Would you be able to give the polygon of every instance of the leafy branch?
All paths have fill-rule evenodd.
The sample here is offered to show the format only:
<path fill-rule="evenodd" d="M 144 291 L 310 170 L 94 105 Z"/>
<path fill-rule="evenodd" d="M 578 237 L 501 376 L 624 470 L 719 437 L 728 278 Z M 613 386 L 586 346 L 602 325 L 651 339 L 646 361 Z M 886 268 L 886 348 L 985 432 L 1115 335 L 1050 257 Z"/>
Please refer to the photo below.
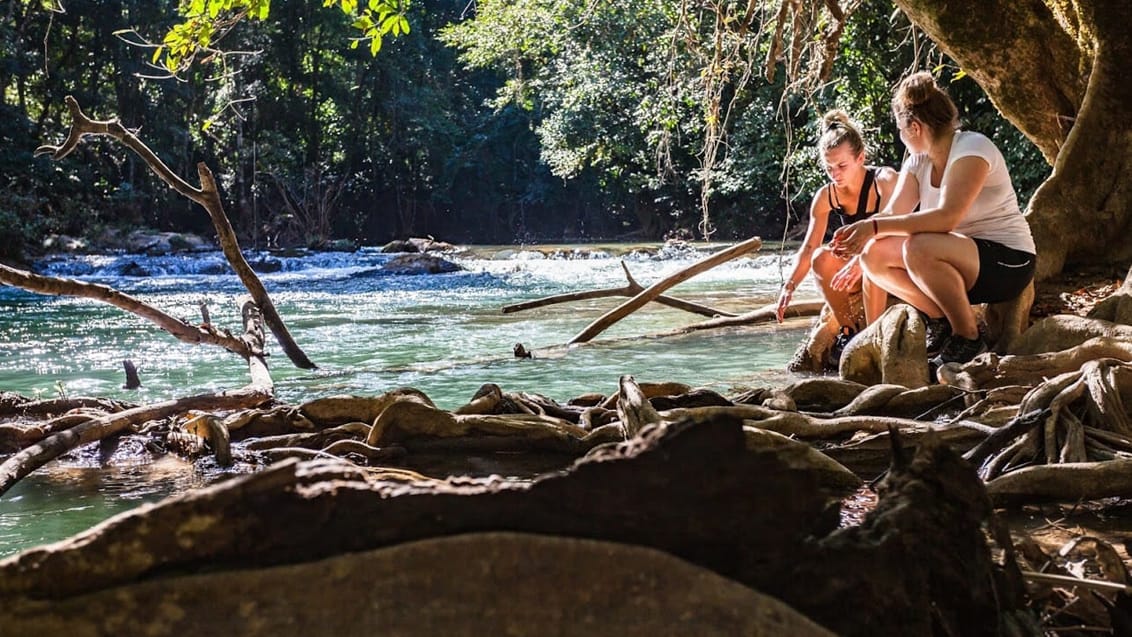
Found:
<path fill-rule="evenodd" d="M 183 20 L 172 26 L 159 44 L 145 43 L 154 49 L 150 62 L 175 78 L 198 62 L 206 63 L 225 53 L 217 45 L 234 27 L 245 21 L 265 21 L 270 15 L 270 0 L 182 0 L 177 11 Z M 323 0 L 323 8 L 336 6 L 352 20 L 352 26 L 361 33 L 350 42 L 353 49 L 366 42 L 372 55 L 376 55 L 381 48 L 385 36 L 397 37 L 411 32 L 406 16 L 411 0 Z"/>

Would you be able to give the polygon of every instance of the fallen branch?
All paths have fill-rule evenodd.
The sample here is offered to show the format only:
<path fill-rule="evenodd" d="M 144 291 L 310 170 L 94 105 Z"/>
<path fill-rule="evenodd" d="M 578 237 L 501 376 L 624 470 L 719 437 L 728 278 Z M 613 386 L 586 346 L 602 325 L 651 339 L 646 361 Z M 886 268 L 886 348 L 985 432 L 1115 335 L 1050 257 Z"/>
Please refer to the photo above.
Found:
<path fill-rule="evenodd" d="M 661 295 L 666 290 L 718 265 L 744 254 L 761 248 L 762 243 L 761 238 L 755 237 L 704 258 L 690 266 L 663 279 L 607 313 L 593 322 L 571 340 L 569 344 L 587 342 L 614 324 Z"/>
<path fill-rule="evenodd" d="M 132 313 L 153 323 L 179 340 L 193 344 L 210 344 L 219 346 L 245 357 L 248 355 L 247 345 L 236 336 L 218 331 L 210 325 L 193 326 L 135 298 L 104 285 L 83 282 L 70 279 L 42 276 L 0 264 L 0 283 L 47 295 L 83 297 L 101 301 Z"/>
<path fill-rule="evenodd" d="M 509 305 L 502 308 L 503 314 L 528 310 L 555 304 L 620 296 L 632 297 L 640 293 L 645 289 L 635 280 L 624 261 L 620 261 L 628 283 L 620 288 L 608 288 L 555 295 L 522 303 Z M 671 307 L 710 317 L 734 317 L 734 314 L 673 297 L 661 295 L 652 300 L 658 303 Z"/>
<path fill-rule="evenodd" d="M 685 333 L 700 330 L 768 323 L 777 320 L 776 313 L 776 305 L 769 304 L 755 310 L 739 315 L 723 316 L 675 329 L 672 333 Z M 795 317 L 818 316 L 825 304 L 823 300 L 801 300 L 792 302 L 787 308 L 785 314 L 787 318 Z"/>

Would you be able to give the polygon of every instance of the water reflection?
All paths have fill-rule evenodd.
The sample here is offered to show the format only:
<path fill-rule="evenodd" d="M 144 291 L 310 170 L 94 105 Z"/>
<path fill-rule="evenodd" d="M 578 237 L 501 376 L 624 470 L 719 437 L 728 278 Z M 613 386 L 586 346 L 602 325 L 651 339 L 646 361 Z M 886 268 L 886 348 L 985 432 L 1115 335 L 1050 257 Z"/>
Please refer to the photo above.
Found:
<path fill-rule="evenodd" d="M 131 509 L 143 503 L 157 501 L 170 494 L 206 485 L 208 479 L 195 471 L 179 458 L 169 457 L 151 463 L 103 468 L 92 466 L 68 466 L 53 463 L 24 478 L 0 499 L 0 556 L 11 554 L 36 545 L 58 541 L 99 523 L 114 515 Z"/>

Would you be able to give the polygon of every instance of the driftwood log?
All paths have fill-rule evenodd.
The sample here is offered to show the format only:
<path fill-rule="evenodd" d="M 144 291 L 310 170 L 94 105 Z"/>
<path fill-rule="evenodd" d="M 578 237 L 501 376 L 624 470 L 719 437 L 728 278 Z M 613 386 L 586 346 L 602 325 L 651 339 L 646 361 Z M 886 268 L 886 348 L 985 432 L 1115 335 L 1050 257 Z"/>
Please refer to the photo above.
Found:
<path fill-rule="evenodd" d="M 646 289 L 634 278 L 625 262 L 621 260 L 621 265 L 627 281 L 625 286 L 618 288 L 608 288 L 555 295 L 521 303 L 504 306 L 501 311 L 505 314 L 528 310 L 555 304 L 620 296 L 634 297 Z M 661 294 L 651 301 L 675 308 L 710 317 L 720 316 L 725 317 L 735 316 L 734 314 L 695 303 Z"/>

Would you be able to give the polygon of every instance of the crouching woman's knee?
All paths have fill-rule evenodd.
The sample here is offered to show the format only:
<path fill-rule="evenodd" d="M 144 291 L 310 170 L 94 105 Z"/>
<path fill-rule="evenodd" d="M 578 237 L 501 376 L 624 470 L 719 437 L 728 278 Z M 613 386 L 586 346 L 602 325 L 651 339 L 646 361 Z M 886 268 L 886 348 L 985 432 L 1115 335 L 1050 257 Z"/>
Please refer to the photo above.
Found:
<path fill-rule="evenodd" d="M 897 265 L 902 266 L 904 261 L 903 246 L 907 237 L 880 237 L 867 243 L 860 256 L 860 263 L 867 272 L 873 272 Z"/>
<path fill-rule="evenodd" d="M 811 269 L 817 272 L 826 272 L 831 269 L 835 271 L 844 265 L 845 261 L 839 257 L 827 246 L 820 246 L 811 254 Z"/>

